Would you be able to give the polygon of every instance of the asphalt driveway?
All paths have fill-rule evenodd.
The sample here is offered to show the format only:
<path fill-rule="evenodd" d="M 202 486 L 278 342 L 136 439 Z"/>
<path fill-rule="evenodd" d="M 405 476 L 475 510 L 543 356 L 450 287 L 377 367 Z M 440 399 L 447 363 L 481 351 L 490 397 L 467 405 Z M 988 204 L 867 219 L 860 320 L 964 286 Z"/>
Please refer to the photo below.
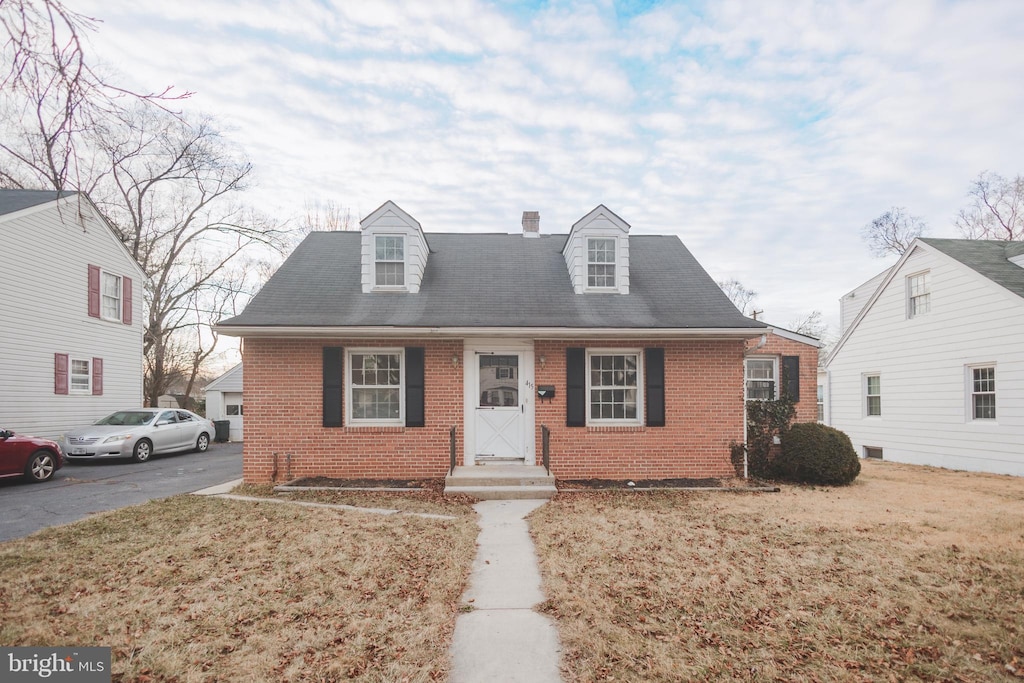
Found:
<path fill-rule="evenodd" d="M 145 463 L 116 460 L 66 464 L 51 481 L 43 484 L 31 484 L 16 480 L 0 481 L 0 542 L 25 536 L 46 527 L 73 522 L 95 513 L 147 502 L 151 500 L 194 491 L 240 478 L 242 470 L 242 443 L 215 444 L 207 452 L 157 456 Z"/>

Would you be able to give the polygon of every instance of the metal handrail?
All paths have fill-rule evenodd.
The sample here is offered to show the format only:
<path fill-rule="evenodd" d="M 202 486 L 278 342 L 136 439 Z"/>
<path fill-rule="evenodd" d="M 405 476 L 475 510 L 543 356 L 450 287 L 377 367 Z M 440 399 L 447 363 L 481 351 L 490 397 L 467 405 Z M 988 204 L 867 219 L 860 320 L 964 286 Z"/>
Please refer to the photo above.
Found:
<path fill-rule="evenodd" d="M 456 427 L 452 426 L 450 429 L 450 465 L 449 474 L 452 475 L 456 466 Z"/>
<path fill-rule="evenodd" d="M 542 463 L 546 470 L 548 476 L 550 476 L 550 429 L 542 424 Z"/>

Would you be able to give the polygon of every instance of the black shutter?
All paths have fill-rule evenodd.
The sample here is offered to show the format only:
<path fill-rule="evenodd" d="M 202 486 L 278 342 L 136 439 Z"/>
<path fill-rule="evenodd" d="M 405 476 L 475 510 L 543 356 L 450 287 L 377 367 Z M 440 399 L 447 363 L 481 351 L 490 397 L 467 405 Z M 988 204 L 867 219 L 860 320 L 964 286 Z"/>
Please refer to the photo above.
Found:
<path fill-rule="evenodd" d="M 650 427 L 664 427 L 666 423 L 665 414 L 664 348 L 647 348 L 644 352 L 645 406 L 646 420 L 645 424 Z"/>
<path fill-rule="evenodd" d="M 342 347 L 323 347 L 323 427 L 343 427 L 344 355 Z"/>
<path fill-rule="evenodd" d="M 405 411 L 405 423 L 407 427 L 425 427 L 425 347 L 405 347 L 405 360 L 406 364 L 405 381 L 406 386 L 405 395 L 406 402 Z"/>
<path fill-rule="evenodd" d="M 799 356 L 782 356 L 782 380 L 783 396 L 795 402 L 800 400 Z"/>
<path fill-rule="evenodd" d="M 586 425 L 586 360 L 584 348 L 566 348 L 566 382 L 567 416 L 566 425 L 570 427 L 581 427 Z"/>

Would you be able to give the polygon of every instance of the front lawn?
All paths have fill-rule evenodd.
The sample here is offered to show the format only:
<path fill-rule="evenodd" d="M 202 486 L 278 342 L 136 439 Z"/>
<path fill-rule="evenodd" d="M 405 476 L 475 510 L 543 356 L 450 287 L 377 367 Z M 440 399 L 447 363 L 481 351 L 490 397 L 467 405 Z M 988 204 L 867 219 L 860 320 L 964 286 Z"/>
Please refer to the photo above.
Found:
<path fill-rule="evenodd" d="M 598 492 L 561 494 L 530 516 L 547 593 L 546 612 L 556 619 L 564 648 L 563 666 L 570 681 L 788 680 L 866 680 L 985 681 L 1024 678 L 1024 479 L 866 461 L 856 484 L 843 488 L 784 487 L 781 493 Z"/>
<path fill-rule="evenodd" d="M 6 645 L 111 646 L 114 681 L 271 681 L 311 680 L 422 681 L 445 679 L 450 638 L 474 554 L 478 529 L 471 510 L 454 520 L 424 519 L 407 515 L 388 516 L 191 496 L 181 496 L 103 515 L 0 545 L 0 643 Z"/>

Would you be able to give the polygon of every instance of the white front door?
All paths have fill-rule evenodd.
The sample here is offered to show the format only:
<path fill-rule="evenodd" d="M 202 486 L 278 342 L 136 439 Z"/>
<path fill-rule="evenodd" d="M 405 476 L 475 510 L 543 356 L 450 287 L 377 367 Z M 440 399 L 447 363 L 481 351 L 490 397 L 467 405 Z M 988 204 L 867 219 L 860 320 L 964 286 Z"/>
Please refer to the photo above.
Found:
<path fill-rule="evenodd" d="M 505 458 L 526 458 L 526 405 L 528 398 L 524 384 L 525 365 L 523 353 L 511 352 L 492 353 L 483 353 L 476 355 L 477 373 L 474 414 L 474 453 L 478 461 L 488 457 Z"/>

